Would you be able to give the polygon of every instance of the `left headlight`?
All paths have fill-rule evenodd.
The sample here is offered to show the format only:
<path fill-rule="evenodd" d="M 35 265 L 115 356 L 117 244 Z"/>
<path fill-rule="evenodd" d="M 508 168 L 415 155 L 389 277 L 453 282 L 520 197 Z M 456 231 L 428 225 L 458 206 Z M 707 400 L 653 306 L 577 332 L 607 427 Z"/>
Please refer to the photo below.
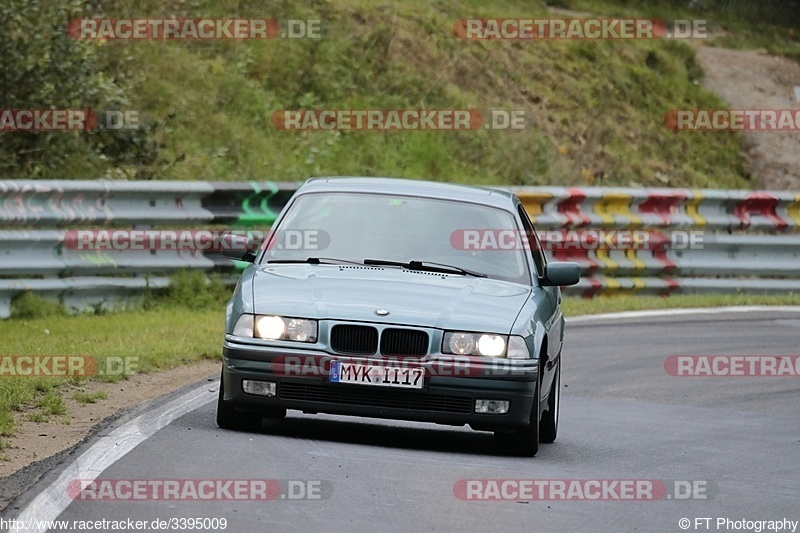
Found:
<path fill-rule="evenodd" d="M 243 314 L 239 318 L 234 328 L 233 335 L 258 338 L 268 340 L 281 340 L 310 343 L 315 343 L 317 339 L 317 321 L 308 319 L 284 317 L 275 315 L 259 315 Z"/>
<path fill-rule="evenodd" d="M 495 357 L 505 357 L 508 340 L 508 336 L 483 333 L 459 332 L 445 332 L 443 340 L 442 353 L 450 354 Z"/>

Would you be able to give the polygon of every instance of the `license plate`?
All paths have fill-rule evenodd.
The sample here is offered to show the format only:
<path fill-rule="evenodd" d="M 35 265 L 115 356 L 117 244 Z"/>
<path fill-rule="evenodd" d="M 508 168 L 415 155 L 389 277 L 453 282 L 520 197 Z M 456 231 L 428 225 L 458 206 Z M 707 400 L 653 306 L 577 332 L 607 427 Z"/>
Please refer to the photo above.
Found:
<path fill-rule="evenodd" d="M 421 389 L 423 386 L 424 368 L 406 368 L 375 365 L 369 365 L 337 361 L 332 361 L 329 376 L 331 382 L 337 383 L 360 384 L 378 386 Z"/>

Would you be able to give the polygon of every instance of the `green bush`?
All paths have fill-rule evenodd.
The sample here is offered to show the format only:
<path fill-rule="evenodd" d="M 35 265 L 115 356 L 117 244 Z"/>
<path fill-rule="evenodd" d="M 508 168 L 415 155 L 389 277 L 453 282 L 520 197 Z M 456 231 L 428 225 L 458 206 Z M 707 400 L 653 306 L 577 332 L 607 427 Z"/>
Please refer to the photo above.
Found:
<path fill-rule="evenodd" d="M 207 278 L 205 273 L 196 271 L 184 270 L 171 275 L 171 283 L 158 300 L 168 305 L 196 309 L 220 309 L 230 298 L 231 290 L 220 282 L 216 277 Z"/>
<path fill-rule="evenodd" d="M 20 319 L 27 319 L 44 318 L 54 316 L 61 316 L 66 315 L 66 311 L 62 305 L 58 302 L 47 300 L 41 296 L 27 290 L 13 299 L 11 303 L 11 318 Z"/>
<path fill-rule="evenodd" d="M 127 108 L 129 101 L 118 81 L 127 78 L 123 63 L 108 64 L 106 55 L 100 52 L 102 45 L 96 41 L 74 39 L 66 31 L 69 19 L 103 15 L 96 6 L 88 6 L 84 0 L 4 0 L 0 5 L 0 57 L 4 58 L 0 76 L 0 97 L 3 109 L 64 109 L 121 110 Z M 27 178 L 99 177 L 115 167 L 134 166 L 130 177 L 147 177 L 148 167 L 155 159 L 158 147 L 150 139 L 151 130 L 143 129 L 138 131 L 42 132 L 28 132 L 16 131 L 0 132 L 0 175 Z M 135 171 L 137 165 L 143 168 L 142 172 Z"/>

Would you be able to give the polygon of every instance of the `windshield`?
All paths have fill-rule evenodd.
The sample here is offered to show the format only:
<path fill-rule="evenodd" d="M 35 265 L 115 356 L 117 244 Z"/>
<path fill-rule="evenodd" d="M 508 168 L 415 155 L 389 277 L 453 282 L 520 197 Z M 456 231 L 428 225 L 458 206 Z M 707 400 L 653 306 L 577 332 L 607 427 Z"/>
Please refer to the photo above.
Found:
<path fill-rule="evenodd" d="M 471 247 L 462 246 L 458 237 L 466 231 L 483 230 L 519 233 L 513 214 L 500 209 L 468 203 L 426 198 L 359 193 L 316 193 L 303 195 L 295 199 L 282 221 L 272 234 L 261 262 L 305 260 L 311 257 L 363 263 L 367 259 L 407 263 L 411 261 L 438 263 L 486 275 L 490 278 L 529 284 L 531 280 L 524 250 Z"/>

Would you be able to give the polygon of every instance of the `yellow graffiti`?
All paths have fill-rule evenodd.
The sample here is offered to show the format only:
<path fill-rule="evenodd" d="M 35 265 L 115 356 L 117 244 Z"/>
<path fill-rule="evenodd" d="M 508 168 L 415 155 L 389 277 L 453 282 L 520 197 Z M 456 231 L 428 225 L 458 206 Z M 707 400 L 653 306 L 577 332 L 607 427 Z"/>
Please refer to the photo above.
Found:
<path fill-rule="evenodd" d="M 595 254 L 598 260 L 602 262 L 605 266 L 606 270 L 616 270 L 619 265 L 609 257 L 609 251 L 602 249 L 598 249 Z"/>
<path fill-rule="evenodd" d="M 692 198 L 686 203 L 686 212 L 694 221 L 696 226 L 703 226 L 707 225 L 707 221 L 699 214 L 699 205 L 704 198 L 703 194 L 698 190 L 694 190 L 692 193 Z"/>
<path fill-rule="evenodd" d="M 645 268 L 645 264 L 637 257 L 636 250 L 630 249 L 625 251 L 625 255 L 627 259 L 631 261 L 634 265 L 634 269 L 638 270 L 642 270 Z"/>
<path fill-rule="evenodd" d="M 596 203 L 594 209 L 596 214 L 600 217 L 604 224 L 611 225 L 615 223 L 614 215 L 619 215 L 627 218 L 630 225 L 634 226 L 641 225 L 641 221 L 636 215 L 631 212 L 630 207 L 632 200 L 631 195 L 621 193 L 611 192 L 603 195 L 602 199 Z"/>
<path fill-rule="evenodd" d="M 525 192 L 521 193 L 517 193 L 528 215 L 535 224 L 536 218 L 544 213 L 544 204 L 551 199 L 552 199 L 553 195 L 545 192 Z"/>
<path fill-rule="evenodd" d="M 800 226 L 800 195 L 797 195 L 794 200 L 787 209 L 789 217 L 793 220 L 797 226 Z"/>

